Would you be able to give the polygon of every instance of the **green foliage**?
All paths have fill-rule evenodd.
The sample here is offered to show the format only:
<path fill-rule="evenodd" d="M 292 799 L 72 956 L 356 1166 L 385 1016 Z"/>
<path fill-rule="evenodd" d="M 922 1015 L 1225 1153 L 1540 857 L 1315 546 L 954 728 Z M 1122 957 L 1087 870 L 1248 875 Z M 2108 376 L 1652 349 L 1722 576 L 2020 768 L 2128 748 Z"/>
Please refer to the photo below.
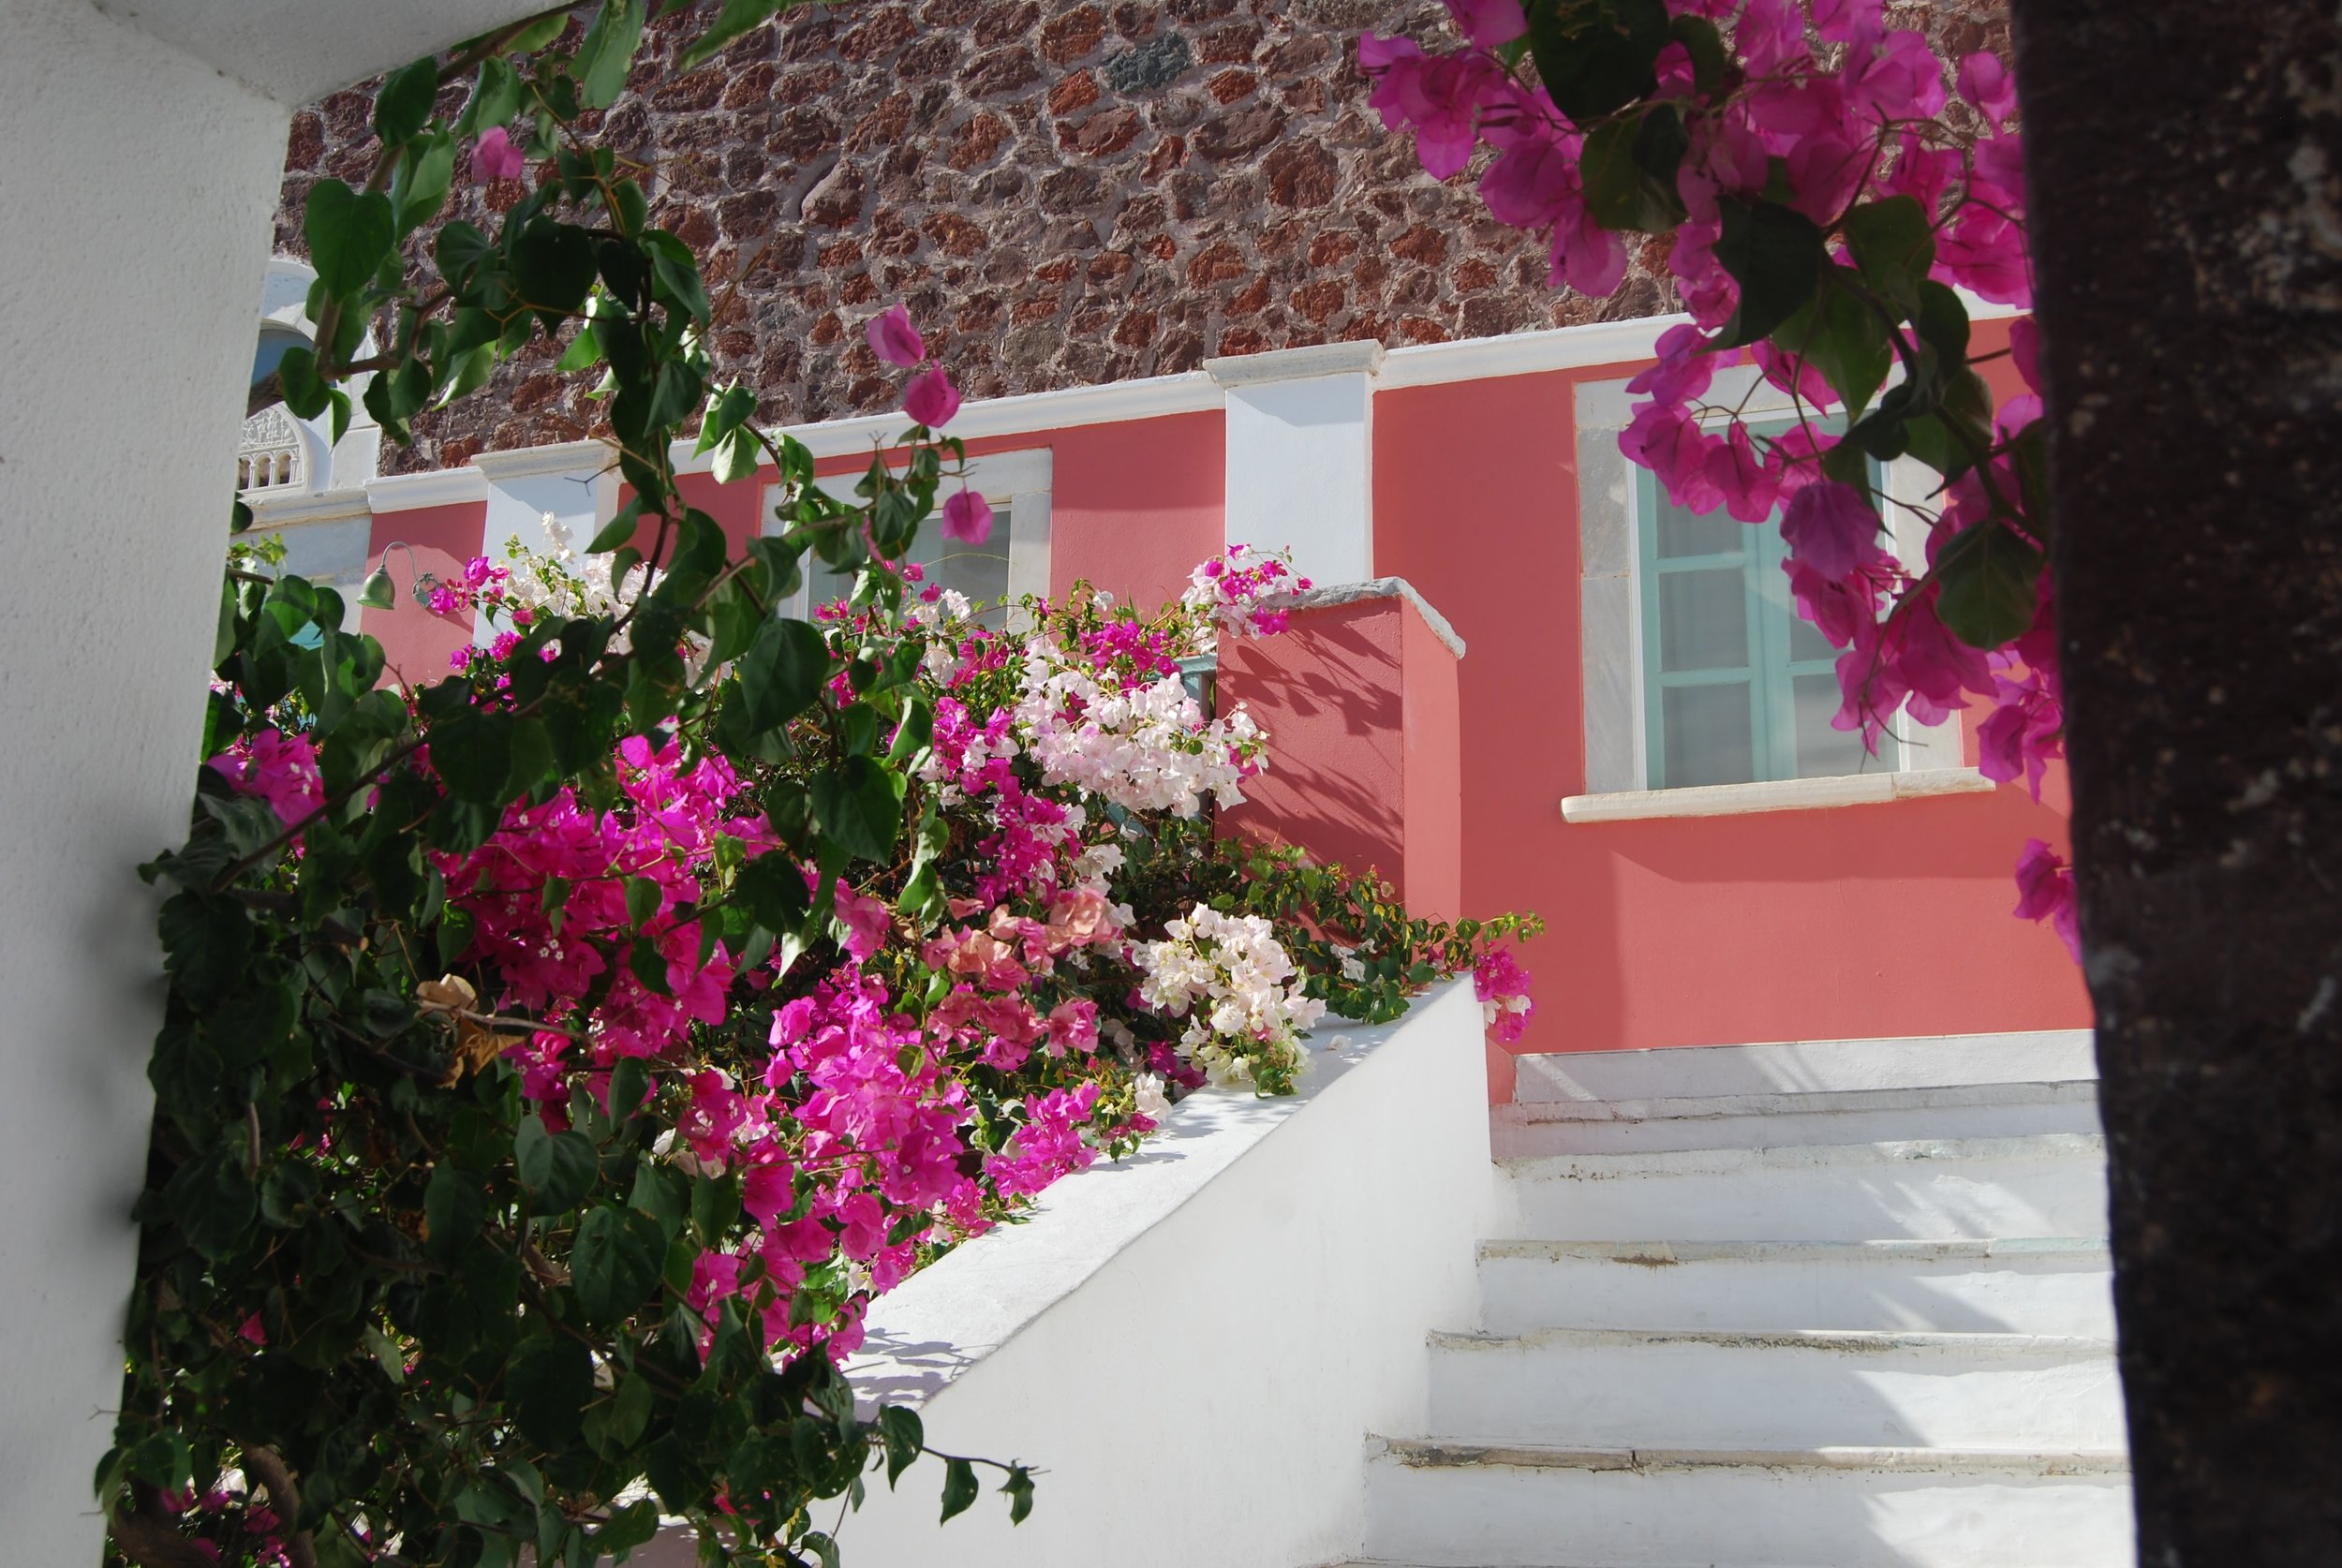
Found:
<path fill-rule="evenodd" d="M 729 562 L 720 530 L 679 503 L 670 450 L 708 401 L 709 295 L 689 248 L 650 224 L 642 171 L 580 133 L 576 118 L 616 98 L 641 47 L 646 0 L 606 0 L 572 50 L 560 46 L 567 11 L 547 12 L 391 73 L 376 96 L 377 164 L 360 180 L 320 179 L 304 204 L 317 347 L 286 355 L 278 384 L 295 413 L 348 419 L 348 380 L 370 324 L 380 324 L 367 406 L 395 439 L 421 410 L 479 388 L 497 363 L 539 341 L 567 342 L 566 369 L 599 367 L 633 502 L 595 550 L 661 574 L 618 605 L 533 625 L 504 700 L 488 704 L 460 677 L 411 694 L 379 688 L 381 648 L 342 630 L 342 599 L 245 551 L 222 592 L 206 752 L 293 720 L 316 746 L 321 794 L 289 821 L 205 769 L 185 842 L 143 869 L 168 890 L 159 919 L 170 995 L 150 1069 L 156 1102 L 117 1438 L 96 1478 L 121 1552 L 177 1526 L 167 1494 L 211 1491 L 231 1471 L 279 1516 L 276 1532 L 329 1568 L 378 1561 L 463 1568 L 622 1561 L 655 1533 L 660 1509 L 704 1519 L 731 1510 L 717 1559 L 800 1563 L 837 1559 L 809 1505 L 851 1493 L 882 1453 L 892 1481 L 925 1447 L 908 1412 L 857 1420 L 851 1390 L 823 1354 L 769 1361 L 731 1305 L 705 1322 L 682 1301 L 697 1249 L 739 1218 L 737 1185 L 676 1189 L 650 1148 L 659 1087 L 636 1062 L 620 1062 L 602 1104 L 581 1093 L 557 1129 L 530 1108 L 502 1051 L 516 1026 L 479 1012 L 444 971 L 471 943 L 470 916 L 449 910 L 438 857 L 480 844 L 510 807 L 562 788 L 606 799 L 616 742 L 671 721 L 752 763 L 817 702 L 834 653 L 815 629 L 778 615 L 809 548 L 836 560 L 859 551 L 861 517 L 821 496 L 793 500 L 786 533 Z M 786 783 L 770 811 L 807 857 L 889 857 L 901 836 L 909 752 L 882 754 L 856 730 L 815 792 Z M 440 222 L 461 142 L 501 126 L 553 174 L 493 223 Z M 753 399 L 731 388 L 705 411 L 723 478 L 745 481 L 763 458 L 803 486 L 810 457 L 753 429 Z M 739 877 L 740 936 L 806 932 L 814 915 L 801 880 L 771 855 Z M 942 466 L 930 456 L 919 473 L 881 485 L 892 548 L 932 506 Z M 729 0 L 685 55 L 695 61 L 775 14 L 778 4 Z M 868 732 L 894 732 L 906 703 L 892 672 L 867 670 Z M 213 1526 L 231 1568 L 273 1548 L 259 1532 Z M 1004 1466 L 1015 1517 L 1030 1506 L 1028 1473 Z M 725 654 L 691 668 L 676 651 L 693 638 Z M 442 287 L 405 264 L 408 244 L 432 257 Z M 442 115 L 441 93 L 469 83 L 461 110 Z M 615 1501 L 646 1477 L 654 1498 Z"/>

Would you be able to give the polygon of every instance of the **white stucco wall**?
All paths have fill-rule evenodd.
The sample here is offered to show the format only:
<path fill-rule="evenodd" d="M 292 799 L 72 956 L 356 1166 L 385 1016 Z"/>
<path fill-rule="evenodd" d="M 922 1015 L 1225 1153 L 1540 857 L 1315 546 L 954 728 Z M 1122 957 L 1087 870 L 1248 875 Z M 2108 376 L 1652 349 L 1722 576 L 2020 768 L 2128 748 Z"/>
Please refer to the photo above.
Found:
<path fill-rule="evenodd" d="M 532 8 L 517 0 L 148 0 L 99 8 L 85 0 L 0 0 L 0 144 L 7 147 L 0 236 L 0 1561 L 63 1567 L 96 1561 L 101 1530 L 90 1487 L 120 1389 L 119 1327 L 135 1250 L 126 1212 L 140 1182 L 151 1100 L 143 1073 L 161 1002 L 152 899 L 134 866 L 185 834 L 255 321 L 292 104 Z"/>
<path fill-rule="evenodd" d="M 979 1472 L 986 1492 L 968 1514 L 938 1528 L 941 1465 L 923 1459 L 890 1494 L 881 1474 L 837 1537 L 852 1568 L 1288 1568 L 1344 1560 L 1360 1546 L 1366 1435 L 1423 1429 L 1429 1329 L 1474 1321 L 1474 1239 L 1487 1231 L 1493 1204 L 1478 1006 L 1466 981 L 1430 994 L 1395 1026 L 1341 1028 L 1350 1048 L 1320 1057 L 1299 1097 L 1264 1102 L 1242 1090 L 1208 1090 L 1181 1103 L 1139 1156 L 1060 1181 L 1028 1223 L 998 1230 L 941 1260 L 876 1305 L 870 1347 L 851 1369 L 862 1390 L 921 1405 L 928 1441 L 943 1451 L 1029 1462 L 1040 1471 L 1031 1517 L 1012 1529 L 996 1472 Z M 646 1559 L 657 1568 L 691 1561 L 688 1541 L 670 1535 Z"/>
<path fill-rule="evenodd" d="M 1225 540 L 1267 549 L 1290 549 L 1297 571 L 1322 585 L 1354 583 L 1375 577 L 1372 527 L 1372 415 L 1376 376 L 1384 357 L 1380 344 L 1364 342 L 1314 346 L 1208 361 L 1205 367 L 1225 391 Z"/>

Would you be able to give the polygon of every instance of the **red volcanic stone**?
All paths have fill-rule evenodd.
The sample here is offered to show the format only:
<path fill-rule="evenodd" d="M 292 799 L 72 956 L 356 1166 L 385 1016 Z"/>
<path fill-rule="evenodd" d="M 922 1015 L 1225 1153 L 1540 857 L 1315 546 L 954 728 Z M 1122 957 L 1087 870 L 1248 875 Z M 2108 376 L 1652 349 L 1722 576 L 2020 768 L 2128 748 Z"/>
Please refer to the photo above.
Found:
<path fill-rule="evenodd" d="M 978 18 L 971 31 L 973 41 L 979 49 L 992 48 L 1020 37 L 1030 31 L 1040 21 L 1040 7 L 1030 0 L 1008 0 L 988 7 Z"/>
<path fill-rule="evenodd" d="M 1105 18 L 1096 6 L 1083 5 L 1053 18 L 1042 25 L 1040 46 L 1044 57 L 1060 66 L 1072 64 L 1096 50 L 1104 37 Z"/>
<path fill-rule="evenodd" d="M 1267 277 L 1256 277 L 1246 288 L 1229 298 L 1224 307 L 1225 314 L 1232 318 L 1252 316 L 1259 313 L 1267 304 L 1269 295 L 1269 285 Z"/>
<path fill-rule="evenodd" d="M 1073 113 L 1097 101 L 1101 92 L 1094 78 L 1089 71 L 1080 71 L 1063 78 L 1051 88 L 1047 96 L 1048 111 L 1052 115 L 1062 116 Z"/>
<path fill-rule="evenodd" d="M 771 90 L 772 99 L 784 105 L 797 106 L 825 98 L 836 90 L 843 78 L 843 72 L 834 64 L 822 64 L 794 67 L 778 75 Z"/>
<path fill-rule="evenodd" d="M 322 119 L 315 111 L 304 110 L 294 116 L 289 130 L 288 144 L 287 166 L 289 170 L 314 170 L 324 154 L 325 132 Z"/>
<path fill-rule="evenodd" d="M 956 213 L 941 213 L 929 219 L 926 227 L 926 233 L 947 255 L 957 258 L 971 258 L 983 254 L 990 237 L 983 228 Z"/>
<path fill-rule="evenodd" d="M 1190 262 L 1187 271 L 1187 280 L 1192 287 L 1204 288 L 1246 275 L 1251 270 L 1238 247 L 1230 242 L 1223 241 L 1211 245 L 1196 255 Z"/>
<path fill-rule="evenodd" d="M 1407 229 L 1391 241 L 1389 250 L 1393 255 L 1428 266 L 1438 266 L 1445 260 L 1447 250 L 1445 236 L 1439 230 L 1427 225 L 1416 225 Z"/>
<path fill-rule="evenodd" d="M 859 63 L 895 52 L 917 36 L 918 30 L 907 7 L 890 6 L 869 13 L 855 13 L 858 22 L 837 42 L 837 53 L 847 60 Z"/>
<path fill-rule="evenodd" d="M 1282 143 L 1263 161 L 1263 171 L 1268 179 L 1269 200 L 1280 206 L 1290 208 L 1317 208 L 1331 201 L 1339 180 L 1339 169 L 1333 155 L 1316 141 L 1299 141 Z"/>
<path fill-rule="evenodd" d="M 961 85 L 971 96 L 989 96 L 1020 90 L 1040 80 L 1040 69 L 1030 52 L 1021 47 L 998 50 L 978 57 L 962 75 Z"/>
<path fill-rule="evenodd" d="M 1260 103 L 1244 107 L 1208 121 L 1198 127 L 1191 142 L 1196 154 L 1216 163 L 1241 157 L 1260 150 L 1277 138 L 1287 119 L 1282 111 L 1269 104 Z"/>
<path fill-rule="evenodd" d="M 1257 85 L 1257 78 L 1252 71 L 1231 67 L 1216 75 L 1207 82 L 1207 89 L 1217 102 L 1224 105 L 1238 101 L 1253 93 Z"/>
<path fill-rule="evenodd" d="M 1128 147 L 1140 132 L 1142 125 L 1136 111 L 1126 105 L 1092 113 L 1069 134 L 1060 126 L 1060 139 L 1073 150 L 1086 156 L 1100 157 L 1108 156 Z"/>
<path fill-rule="evenodd" d="M 1153 341 L 1157 328 L 1157 318 L 1154 312 L 1147 310 L 1134 310 L 1125 315 L 1114 330 L 1113 341 L 1119 346 L 1131 348 L 1142 348 Z"/>
<path fill-rule="evenodd" d="M 977 168 L 990 161 L 1012 134 L 1009 125 L 997 115 L 986 112 L 976 114 L 963 124 L 954 135 L 949 161 L 951 168 L 964 171 Z"/>
<path fill-rule="evenodd" d="M 1319 234 L 1311 241 L 1308 250 L 1309 262 L 1312 267 L 1325 268 L 1339 265 L 1358 253 L 1360 242 L 1353 232 L 1334 230 Z"/>
<path fill-rule="evenodd" d="M 1148 155 L 1143 170 L 1143 177 L 1152 182 L 1182 165 L 1186 161 L 1187 144 L 1183 137 L 1171 135 L 1164 137 Z"/>
<path fill-rule="evenodd" d="M 1324 324 L 1346 303 L 1346 285 L 1339 278 L 1327 278 L 1306 285 L 1293 291 L 1289 298 L 1295 308 L 1312 322 Z"/>
<path fill-rule="evenodd" d="M 1242 326 L 1232 326 L 1223 329 L 1220 335 L 1219 351 L 1222 356 L 1240 356 L 1260 352 L 1271 347 L 1271 342 L 1257 329 Z"/>
<path fill-rule="evenodd" d="M 843 229 L 856 221 L 861 215 L 865 195 L 865 185 L 862 177 L 850 163 L 841 162 L 808 191 L 803 209 L 806 221 L 817 227 Z"/>

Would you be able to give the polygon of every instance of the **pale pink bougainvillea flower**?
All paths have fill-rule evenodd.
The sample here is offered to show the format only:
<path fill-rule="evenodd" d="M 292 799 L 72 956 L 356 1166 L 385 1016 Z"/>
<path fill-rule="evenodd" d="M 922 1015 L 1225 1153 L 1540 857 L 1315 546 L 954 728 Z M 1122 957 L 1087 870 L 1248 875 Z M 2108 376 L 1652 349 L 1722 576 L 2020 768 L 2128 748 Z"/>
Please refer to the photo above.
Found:
<path fill-rule="evenodd" d="M 475 143 L 471 155 L 471 166 L 475 178 L 482 182 L 520 177 L 525 166 L 525 156 L 521 148 L 513 144 L 504 127 L 497 126 L 485 131 Z"/>
<path fill-rule="evenodd" d="M 898 303 L 872 318 L 867 325 L 866 334 L 872 351 L 883 362 L 904 368 L 914 368 L 925 359 L 926 351 L 923 338 L 912 322 L 905 307 Z"/>
<path fill-rule="evenodd" d="M 2075 885 L 2070 867 L 2043 839 L 2028 839 L 2015 869 L 2020 897 L 2014 915 L 2038 922 L 2048 920 L 2078 964 L 2081 960 Z"/>
<path fill-rule="evenodd" d="M 947 539 L 970 544 L 980 544 L 988 540 L 995 515 L 988 503 L 975 492 L 964 489 L 951 496 L 944 502 L 941 533 Z"/>
<path fill-rule="evenodd" d="M 938 365 L 913 377 L 905 392 L 904 409 L 918 424 L 939 430 L 956 415 L 960 404 L 960 395 L 945 371 Z"/>

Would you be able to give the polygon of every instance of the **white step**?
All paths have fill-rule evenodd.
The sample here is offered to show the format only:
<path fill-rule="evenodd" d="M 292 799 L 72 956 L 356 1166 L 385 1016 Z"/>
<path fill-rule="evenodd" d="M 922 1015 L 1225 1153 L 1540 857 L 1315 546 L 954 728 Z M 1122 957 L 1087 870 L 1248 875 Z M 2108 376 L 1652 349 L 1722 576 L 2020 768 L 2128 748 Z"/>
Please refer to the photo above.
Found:
<path fill-rule="evenodd" d="M 2114 1333 L 2108 1250 L 2102 1241 L 2076 1238 L 1805 1242 L 1489 1241 L 1477 1250 L 1482 1328 L 1511 1335 L 1539 1328 L 1891 1329 L 1949 1332 L 2012 1332 L 2110 1338 Z"/>
<path fill-rule="evenodd" d="M 2127 1568 L 2133 1559 L 2127 1464 L 2120 1454 L 2040 1454 L 1861 1448 L 1795 1451 L 1579 1450 L 1394 1442 L 1370 1444 L 1364 1558 L 1433 1568 Z"/>
<path fill-rule="evenodd" d="M 2104 1143 L 2100 1135 L 2064 1133 L 2013 1139 L 1959 1140 L 1551 1157 L 1502 1162 L 1508 1235 L 1624 1241 L 1669 1235 L 1717 1240 L 1868 1240 L 2104 1235 L 2106 1228 Z"/>
<path fill-rule="evenodd" d="M 1433 1439 L 1609 1447 L 1803 1448 L 1841 1444 L 2045 1450 L 2120 1448 L 2125 1440 L 2122 1403 L 2111 1340 L 2005 1334 L 1919 1334 L 1837 1330 L 1768 1332 L 1546 1329 L 1517 1336 L 1439 1333 L 1430 1336 L 1429 1435 Z"/>
<path fill-rule="evenodd" d="M 1917 1138 L 1955 1139 L 2003 1138 L 2045 1133 L 2097 1133 L 2100 1129 L 2095 1080 L 1837 1091 L 1687 1096 L 1619 1102 L 1549 1100 L 1500 1104 L 1491 1115 L 1492 1148 L 1500 1160 L 1577 1153 L 1621 1153 L 1876 1142 Z"/>
<path fill-rule="evenodd" d="M 1517 1058 L 1516 1101 L 1626 1103 L 1665 1099 L 1897 1090 L 1968 1086 L 1999 1087 L 2038 1082 L 2095 1080 L 2097 1073 L 2091 1031 L 2076 1029 L 1532 1055 Z"/>

